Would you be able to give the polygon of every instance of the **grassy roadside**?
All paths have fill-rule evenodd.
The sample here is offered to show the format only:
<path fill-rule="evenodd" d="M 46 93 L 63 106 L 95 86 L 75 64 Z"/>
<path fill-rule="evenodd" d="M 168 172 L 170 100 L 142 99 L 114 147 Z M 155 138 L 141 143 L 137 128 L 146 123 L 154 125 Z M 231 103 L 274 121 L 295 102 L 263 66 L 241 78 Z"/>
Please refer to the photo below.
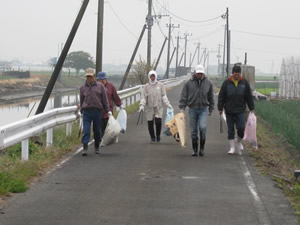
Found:
<path fill-rule="evenodd" d="M 50 148 L 46 148 L 44 144 L 35 144 L 35 141 L 31 140 L 29 145 L 30 151 L 30 159 L 27 161 L 21 161 L 21 144 L 9 147 L 0 157 L 0 196 L 9 196 L 9 193 L 14 193 L 25 192 L 34 178 L 42 174 L 73 150 L 80 144 L 80 138 L 78 138 L 79 127 L 78 122 L 73 124 L 72 129 L 72 135 L 66 138 L 65 131 L 65 124 L 55 129 L 54 130 L 54 146 Z M 38 136 L 39 143 L 46 143 L 46 134 L 44 133 Z"/>
<path fill-rule="evenodd" d="M 46 148 L 43 143 L 46 143 L 46 134 L 43 133 L 33 140 L 29 140 L 29 147 L 30 155 L 28 161 L 21 161 L 21 144 L 9 147 L 0 155 L 0 197 L 4 198 L 10 196 L 10 193 L 18 193 L 25 192 L 28 188 L 29 184 L 37 177 L 43 174 L 57 163 L 61 161 L 64 157 L 78 148 L 81 144 L 81 138 L 78 137 L 79 131 L 79 125 L 77 121 L 72 127 L 72 135 L 67 138 L 65 134 L 66 130 L 66 125 L 63 125 L 54 129 L 54 141 L 53 139 L 54 146 L 51 148 Z M 133 113 L 139 109 L 139 102 L 136 103 L 125 108 L 128 115 Z M 115 119 L 119 113 L 116 110 L 114 113 Z M 37 139 L 40 144 L 35 144 Z"/>
<path fill-rule="evenodd" d="M 295 147 L 289 144 L 284 137 L 279 134 L 275 134 L 271 126 L 265 121 L 258 116 L 257 127 L 257 135 L 259 147 L 257 150 L 247 145 L 247 149 L 249 149 L 249 154 L 255 161 L 257 167 L 261 174 L 269 176 L 273 179 L 289 200 L 293 206 L 298 216 L 300 222 L 300 179 L 295 180 L 294 175 L 294 170 L 300 169 L 300 154 Z"/>

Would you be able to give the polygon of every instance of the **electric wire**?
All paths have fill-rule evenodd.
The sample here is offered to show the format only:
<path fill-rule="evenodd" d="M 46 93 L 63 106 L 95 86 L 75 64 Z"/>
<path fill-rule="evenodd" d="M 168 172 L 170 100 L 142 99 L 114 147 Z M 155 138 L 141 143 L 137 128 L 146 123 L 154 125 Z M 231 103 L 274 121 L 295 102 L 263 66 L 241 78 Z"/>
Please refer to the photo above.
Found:
<path fill-rule="evenodd" d="M 112 6 L 108 0 L 107 2 L 111 9 L 113 13 L 119 21 L 124 28 L 133 36 L 137 39 L 139 38 L 134 34 L 134 33 L 130 31 L 127 27 L 122 21 Z"/>
<path fill-rule="evenodd" d="M 181 17 L 180 17 L 173 13 L 164 6 L 159 2 L 157 1 L 159 0 L 156 0 L 156 3 L 160 5 L 163 8 L 170 14 L 175 17 L 181 20 L 192 23 L 203 23 L 211 21 L 222 18 L 221 16 L 223 15 L 223 14 L 213 18 L 205 20 L 197 21 L 185 19 Z"/>
<path fill-rule="evenodd" d="M 300 40 L 300 38 L 299 37 L 295 37 L 279 36 L 266 34 L 256 33 L 248 32 L 244 31 L 234 30 L 231 29 L 231 31 L 239 33 L 243 33 L 253 35 L 268 37 L 274 38 L 289 39 Z"/>

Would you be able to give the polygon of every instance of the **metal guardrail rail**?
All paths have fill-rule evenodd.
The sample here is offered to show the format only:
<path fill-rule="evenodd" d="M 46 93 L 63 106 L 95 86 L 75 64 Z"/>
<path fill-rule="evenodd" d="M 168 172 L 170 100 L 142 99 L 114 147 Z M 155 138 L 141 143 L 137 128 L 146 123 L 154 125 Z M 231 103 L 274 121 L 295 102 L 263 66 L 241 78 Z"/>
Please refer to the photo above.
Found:
<path fill-rule="evenodd" d="M 22 153 L 21 160 L 28 160 L 29 158 L 28 139 L 42 132 L 47 131 L 47 147 L 53 145 L 53 128 L 58 125 L 67 124 L 67 135 L 71 135 L 72 126 L 72 122 L 73 122 L 80 118 L 80 113 L 77 106 L 71 106 L 67 107 L 53 109 L 43 113 L 0 127 L 0 150 L 9 147 L 18 143 L 22 142 Z M 144 85 L 139 85 L 134 87 L 119 91 L 117 91 L 125 107 L 134 103 L 139 100 L 142 89 Z M 173 78 L 160 81 L 165 84 L 166 87 L 176 86 L 185 81 L 186 77 L 182 77 L 178 78 Z"/>

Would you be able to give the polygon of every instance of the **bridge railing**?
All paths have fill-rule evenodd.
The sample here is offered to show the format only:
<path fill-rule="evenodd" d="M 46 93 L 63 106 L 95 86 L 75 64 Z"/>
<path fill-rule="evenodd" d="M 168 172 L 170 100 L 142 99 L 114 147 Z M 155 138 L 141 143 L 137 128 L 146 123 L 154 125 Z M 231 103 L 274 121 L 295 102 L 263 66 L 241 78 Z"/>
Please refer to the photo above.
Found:
<path fill-rule="evenodd" d="M 77 106 L 70 106 L 68 107 L 58 108 L 50 110 L 40 114 L 0 127 L 0 150 L 14 145 L 22 142 L 22 149 L 21 160 L 29 160 L 29 138 L 34 136 L 45 131 L 47 132 L 46 143 L 46 147 L 52 146 L 53 142 L 53 128 L 58 125 L 67 124 L 66 129 L 66 134 L 67 136 L 71 135 L 72 127 L 72 122 L 73 122 L 80 118 L 80 114 L 79 110 Z M 119 91 L 117 91 L 125 107 L 135 103 L 140 100 L 141 91 L 144 85 L 139 85 L 134 87 Z M 182 77 L 178 78 L 173 78 L 160 81 L 164 83 L 167 88 L 179 85 L 181 83 L 187 78 Z"/>

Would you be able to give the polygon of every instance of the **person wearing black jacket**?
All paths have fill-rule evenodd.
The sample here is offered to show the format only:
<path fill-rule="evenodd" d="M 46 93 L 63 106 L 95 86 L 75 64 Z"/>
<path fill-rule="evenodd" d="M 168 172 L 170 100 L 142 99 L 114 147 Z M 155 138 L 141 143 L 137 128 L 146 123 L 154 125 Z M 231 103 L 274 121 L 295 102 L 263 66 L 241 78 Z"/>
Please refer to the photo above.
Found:
<path fill-rule="evenodd" d="M 236 152 L 236 146 L 238 151 L 243 150 L 243 146 L 241 142 L 244 136 L 245 124 L 245 117 L 246 103 L 251 113 L 253 113 L 255 108 L 250 86 L 247 80 L 241 76 L 241 68 L 239 65 L 235 65 L 232 70 L 232 75 L 228 79 L 224 81 L 220 90 L 218 98 L 218 108 L 220 116 L 225 108 L 227 126 L 228 128 L 228 138 L 230 145 L 230 149 L 228 153 L 232 155 Z M 235 141 L 235 131 L 234 126 L 236 126 L 237 132 L 237 137 Z"/>

